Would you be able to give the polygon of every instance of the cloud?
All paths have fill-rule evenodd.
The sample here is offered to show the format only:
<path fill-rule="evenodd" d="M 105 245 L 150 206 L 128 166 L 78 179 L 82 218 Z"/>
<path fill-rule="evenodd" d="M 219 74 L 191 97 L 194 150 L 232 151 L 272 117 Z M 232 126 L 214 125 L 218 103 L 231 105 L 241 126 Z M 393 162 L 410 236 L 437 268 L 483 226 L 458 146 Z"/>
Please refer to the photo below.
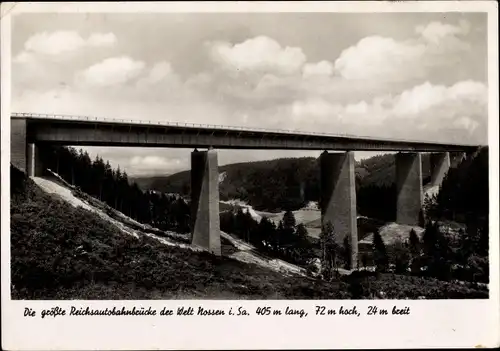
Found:
<path fill-rule="evenodd" d="M 439 140 L 454 139 L 461 135 L 471 142 L 484 142 L 486 136 L 487 114 L 487 88 L 483 83 L 474 81 L 463 81 L 450 86 L 434 85 L 427 82 L 411 88 L 396 95 L 386 95 L 376 97 L 369 101 L 362 100 L 358 102 L 343 105 L 318 98 L 292 102 L 289 110 L 293 117 L 290 120 L 294 129 L 308 129 L 312 131 L 329 131 L 333 133 L 366 134 L 382 137 L 391 137 L 403 135 L 410 139 L 419 140 L 433 140 L 428 134 L 438 135 Z M 453 126 L 453 132 L 438 134 L 449 129 Z M 367 134 L 367 127 L 371 128 Z"/>
<path fill-rule="evenodd" d="M 419 34 L 426 40 L 434 44 L 438 44 L 447 37 L 451 36 L 462 35 L 466 35 L 470 30 L 470 24 L 466 21 L 460 21 L 459 25 L 457 26 L 449 24 L 445 24 L 440 22 L 432 22 L 426 25 L 420 25 L 415 28 L 415 32 Z"/>
<path fill-rule="evenodd" d="M 402 94 L 395 99 L 395 103 L 392 110 L 398 115 L 413 115 L 417 114 L 443 102 L 446 98 L 448 92 L 448 88 L 440 85 L 436 86 L 426 82 L 426 83 L 416 86 L 409 90 L 402 92 Z"/>
<path fill-rule="evenodd" d="M 409 43 L 399 42 L 391 38 L 387 38 L 378 36 L 370 36 L 362 39 L 354 46 L 348 48 L 343 51 L 335 62 L 335 69 L 344 79 L 405 79 L 407 75 L 403 73 L 406 71 L 408 62 L 412 62 L 419 59 L 423 54 L 425 50 L 425 45 L 413 45 Z M 419 74 L 421 73 L 413 71 L 412 74 Z"/>
<path fill-rule="evenodd" d="M 77 32 L 71 31 L 59 31 L 51 33 L 47 32 L 38 33 L 30 37 L 25 43 L 24 47 L 27 52 L 31 52 L 49 55 L 57 55 L 63 53 L 77 50 L 84 46 L 86 42 Z"/>
<path fill-rule="evenodd" d="M 298 71 L 306 61 L 306 57 L 301 48 L 293 47 L 282 47 L 278 42 L 271 38 L 264 36 L 259 36 L 234 45 L 227 42 L 217 42 L 212 44 L 210 53 L 213 60 L 226 68 L 238 71 L 249 71 L 272 72 L 284 74 L 290 74 Z"/>
<path fill-rule="evenodd" d="M 115 35 L 112 33 L 108 33 L 104 34 L 100 33 L 93 33 L 89 38 L 87 42 L 88 46 L 97 46 L 95 47 L 104 46 L 110 46 L 115 44 L 117 40 Z"/>
<path fill-rule="evenodd" d="M 149 81 L 154 82 L 156 82 L 160 81 L 172 73 L 172 68 L 170 64 L 170 63 L 164 61 L 154 65 L 151 70 L 148 77 Z"/>
<path fill-rule="evenodd" d="M 145 156 L 137 155 L 128 160 L 125 161 L 129 167 L 133 168 L 135 173 L 140 173 L 146 174 L 157 173 L 158 171 L 162 171 L 175 169 L 178 170 L 182 168 L 188 162 L 184 162 L 177 158 L 170 158 L 153 155 L 147 155 Z"/>
<path fill-rule="evenodd" d="M 335 71 L 345 79 L 374 80 L 389 81 L 408 80 L 425 77 L 435 68 L 446 66 L 451 70 L 453 65 L 461 64 L 460 60 L 452 59 L 462 52 L 471 49 L 469 45 L 457 36 L 467 34 L 469 30 L 469 23 L 461 22 L 459 26 L 437 22 L 432 22 L 426 25 L 419 25 L 414 30 L 419 36 L 405 40 L 400 40 L 379 36 L 370 36 L 362 39 L 354 45 L 343 50 L 335 62 Z"/>
<path fill-rule="evenodd" d="M 334 68 L 332 64 L 328 61 L 320 61 L 322 62 L 314 63 L 308 63 L 303 66 L 303 77 L 318 76 L 316 75 L 323 76 L 330 76 L 333 74 Z"/>
<path fill-rule="evenodd" d="M 465 116 L 463 116 L 453 121 L 453 126 L 457 127 L 458 128 L 468 130 L 472 133 L 478 128 L 480 124 L 477 121 Z"/>
<path fill-rule="evenodd" d="M 303 117 L 309 116 L 316 117 L 324 117 L 333 118 L 341 112 L 342 108 L 340 105 L 330 103 L 322 99 L 318 98 L 310 98 L 303 101 L 294 101 L 291 107 L 292 115 L 296 117 L 295 121 L 301 121 Z"/>
<path fill-rule="evenodd" d="M 479 103 L 485 105 L 487 104 L 488 91 L 487 87 L 484 83 L 470 80 L 462 81 L 455 84 L 451 87 L 449 91 L 449 95 L 450 99 L 463 99 L 468 100 Z"/>
<path fill-rule="evenodd" d="M 76 31 L 57 31 L 53 32 L 43 32 L 35 34 L 29 38 L 24 44 L 24 50 L 19 53 L 13 61 L 24 62 L 29 55 L 33 55 L 56 56 L 77 51 L 85 47 L 96 47 L 111 46 L 116 43 L 116 36 L 112 33 L 94 33 L 89 36 L 89 38 L 85 39 Z"/>
<path fill-rule="evenodd" d="M 178 77 L 174 72 L 172 67 L 170 63 L 166 61 L 162 61 L 156 63 L 151 67 L 146 75 L 140 78 L 137 82 L 137 87 L 142 88 L 149 88 L 153 85 L 157 85 L 163 83 L 168 83 L 171 89 L 173 85 L 177 86 L 178 82 Z"/>
<path fill-rule="evenodd" d="M 123 84 L 130 80 L 139 76 L 145 67 L 145 63 L 141 61 L 137 61 L 126 56 L 122 56 L 120 57 L 116 57 L 108 58 L 100 62 L 89 67 L 77 75 L 77 80 L 85 85 L 101 87 Z"/>
<path fill-rule="evenodd" d="M 25 63 L 32 62 L 34 58 L 34 54 L 26 51 L 21 51 L 17 56 L 13 58 L 13 62 L 16 63 Z"/>
<path fill-rule="evenodd" d="M 394 114 L 403 116 L 414 115 L 440 105 L 449 104 L 450 109 L 457 110 L 458 104 L 467 105 L 460 108 L 460 113 L 467 113 L 467 109 L 470 109 L 476 106 L 487 106 L 487 87 L 482 82 L 468 81 L 463 81 L 457 83 L 450 87 L 439 85 L 433 85 L 428 82 L 414 87 L 403 92 L 395 99 L 393 109 Z M 441 118 L 446 118 L 450 113 L 439 116 Z M 451 106 L 455 103 L 455 107 Z"/>

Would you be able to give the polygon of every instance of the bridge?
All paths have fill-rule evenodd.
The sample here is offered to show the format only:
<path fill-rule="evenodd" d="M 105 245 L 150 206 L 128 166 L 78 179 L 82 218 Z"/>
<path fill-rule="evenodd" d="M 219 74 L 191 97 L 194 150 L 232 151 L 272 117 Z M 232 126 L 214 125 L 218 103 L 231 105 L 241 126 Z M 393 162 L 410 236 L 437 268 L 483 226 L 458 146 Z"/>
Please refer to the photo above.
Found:
<path fill-rule="evenodd" d="M 83 116 L 55 115 L 24 113 L 12 113 L 11 118 L 11 163 L 31 176 L 39 176 L 45 171 L 39 149 L 51 144 L 83 146 L 117 146 L 140 147 L 195 148 L 191 155 L 191 169 L 192 243 L 205 248 L 216 254 L 220 254 L 219 201 L 217 149 L 278 149 L 301 150 L 324 150 L 320 157 L 320 167 L 322 196 L 320 200 L 323 223 L 332 222 L 341 243 L 346 235 L 350 237 L 353 266 L 357 264 L 358 240 L 354 165 L 354 151 L 396 151 L 397 223 L 416 225 L 421 221 L 423 200 L 421 152 L 431 152 L 431 184 L 439 185 L 450 167 L 456 166 L 467 153 L 474 152 L 480 145 L 442 143 L 406 140 L 392 138 L 388 139 L 342 134 L 334 134 L 201 124 L 123 120 Z"/>

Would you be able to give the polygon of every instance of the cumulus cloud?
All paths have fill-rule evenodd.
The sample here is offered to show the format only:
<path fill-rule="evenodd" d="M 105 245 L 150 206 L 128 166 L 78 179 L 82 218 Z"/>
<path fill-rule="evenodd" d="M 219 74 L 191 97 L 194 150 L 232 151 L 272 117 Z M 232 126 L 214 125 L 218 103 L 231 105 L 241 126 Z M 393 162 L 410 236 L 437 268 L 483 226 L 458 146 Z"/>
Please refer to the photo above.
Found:
<path fill-rule="evenodd" d="M 278 42 L 271 38 L 264 36 L 259 36 L 234 45 L 227 42 L 217 42 L 212 44 L 210 52 L 212 59 L 225 67 L 233 70 L 275 72 L 285 74 L 290 74 L 298 71 L 306 61 L 306 57 L 301 48 L 295 47 L 282 47 Z"/>
<path fill-rule="evenodd" d="M 484 83 L 472 81 L 464 81 L 457 83 L 450 87 L 439 85 L 433 85 L 428 82 L 414 87 L 401 93 L 394 101 L 394 105 L 393 110 L 394 114 L 404 116 L 411 115 L 415 115 L 421 112 L 428 110 L 433 107 L 446 104 L 450 105 L 450 109 L 457 110 L 458 104 L 467 104 L 465 112 L 462 105 L 460 111 L 467 114 L 467 109 L 471 109 L 475 106 L 481 106 L 485 107 L 487 104 L 487 88 Z M 446 118 L 450 113 L 438 117 Z"/>
<path fill-rule="evenodd" d="M 149 73 L 148 78 L 151 82 L 156 82 L 160 81 L 172 73 L 172 68 L 170 64 L 170 63 L 164 61 L 154 65 L 151 69 Z"/>
<path fill-rule="evenodd" d="M 51 33 L 47 32 L 38 33 L 29 38 L 24 45 L 26 51 L 50 55 L 56 55 L 62 53 L 79 49 L 85 45 L 85 41 L 77 32 L 71 31 L 59 31 Z"/>
<path fill-rule="evenodd" d="M 33 53 L 32 53 L 25 51 L 21 51 L 18 55 L 13 58 L 13 62 L 16 63 L 27 63 L 32 61 L 34 57 Z"/>
<path fill-rule="evenodd" d="M 88 46 L 97 46 L 95 47 L 104 46 L 109 46 L 113 45 L 117 41 L 116 36 L 112 33 L 93 33 L 89 38 L 87 42 Z"/>
<path fill-rule="evenodd" d="M 154 173 L 160 170 L 179 170 L 186 162 L 181 162 L 181 160 L 177 158 L 165 157 L 154 155 L 148 155 L 144 156 L 140 155 L 137 155 L 126 161 L 128 166 L 134 169 L 136 174 L 139 173 L 149 174 Z"/>
<path fill-rule="evenodd" d="M 455 131 L 472 138 L 476 142 L 484 142 L 487 119 L 487 89 L 484 83 L 473 81 L 463 81 L 450 86 L 434 85 L 427 82 L 411 88 L 393 96 L 389 95 L 376 97 L 369 101 L 361 101 L 344 105 L 321 99 L 310 99 L 303 101 L 295 101 L 290 107 L 293 121 L 299 129 L 307 126 L 315 126 L 316 131 L 324 131 L 328 129 L 332 132 L 359 134 L 365 133 L 367 126 L 379 126 L 372 130 L 373 135 L 385 135 L 389 137 L 405 132 L 411 139 L 428 140 L 428 130 L 436 133 L 453 127 Z M 440 140 L 453 136 L 442 134 Z"/>
<path fill-rule="evenodd" d="M 89 67 L 77 75 L 77 80 L 82 83 L 88 85 L 102 87 L 116 85 L 125 83 L 130 80 L 138 77 L 145 67 L 145 63 L 141 61 L 137 61 L 126 56 L 122 56 L 120 57 L 116 57 L 108 58 L 100 62 Z"/>
<path fill-rule="evenodd" d="M 302 49 L 285 47 L 272 38 L 260 36 L 235 44 L 220 42 L 209 45 L 212 59 L 229 72 L 226 76 L 219 74 L 214 81 L 213 76 L 207 94 L 217 94 L 216 98 L 235 105 L 264 106 L 274 104 L 283 104 L 302 99 L 312 98 L 330 100 L 334 99 L 339 103 L 355 103 L 361 99 L 372 98 L 389 93 L 396 94 L 417 84 L 422 80 L 436 77 L 442 74 L 445 65 L 448 72 L 461 72 L 463 53 L 469 46 L 457 37 L 468 32 L 468 22 L 462 22 L 457 26 L 434 22 L 414 28 L 417 36 L 402 40 L 380 36 L 370 36 L 363 38 L 354 45 L 343 50 L 335 61 L 324 60 L 310 63 Z M 242 75 L 241 71 L 255 73 Z"/>
<path fill-rule="evenodd" d="M 140 78 L 137 82 L 137 86 L 143 88 L 147 88 L 151 86 L 166 82 L 173 83 L 177 83 L 177 77 L 170 63 L 166 61 L 162 61 L 154 64 L 149 70 L 147 74 Z"/>
<path fill-rule="evenodd" d="M 396 98 L 393 110 L 397 115 L 413 115 L 417 114 L 443 102 L 446 98 L 448 93 L 448 88 L 440 85 L 436 86 L 426 82 L 426 83 L 416 86 L 409 90 L 404 91 L 401 95 Z"/>
<path fill-rule="evenodd" d="M 311 98 L 301 101 L 296 101 L 292 104 L 291 108 L 293 117 L 294 116 L 299 118 L 295 119 L 298 121 L 303 117 L 309 116 L 320 117 L 333 117 L 337 115 L 341 110 L 341 106 L 337 104 L 330 103 L 322 99 L 318 98 Z"/>
<path fill-rule="evenodd" d="M 415 32 L 419 34 L 426 40 L 434 44 L 438 44 L 444 39 L 449 36 L 464 35 L 468 33 L 470 29 L 470 25 L 467 21 L 463 20 L 458 25 L 446 24 L 439 22 L 432 22 L 426 25 L 420 25 L 415 28 Z"/>
<path fill-rule="evenodd" d="M 468 34 L 470 24 L 464 21 L 458 26 L 436 22 L 432 22 L 426 25 L 420 25 L 415 28 L 418 37 L 402 40 L 378 36 L 372 36 L 363 38 L 356 44 L 342 51 L 339 57 L 335 62 L 335 71 L 345 79 L 376 79 L 392 81 L 399 80 L 405 80 L 424 77 L 435 67 L 447 65 L 450 70 L 452 64 L 460 63 L 460 61 L 448 59 L 459 54 L 463 51 L 467 51 L 471 47 L 459 38 L 460 35 Z M 442 58 L 447 55 L 447 59 Z"/>
<path fill-rule="evenodd" d="M 344 79 L 395 79 L 407 69 L 407 65 L 409 61 L 418 60 L 423 54 L 425 50 L 425 45 L 413 45 L 409 43 L 399 42 L 391 38 L 387 38 L 378 36 L 370 36 L 362 39 L 354 46 L 348 48 L 343 51 L 335 62 L 335 69 Z M 415 70 L 412 74 L 418 74 Z"/>
<path fill-rule="evenodd" d="M 56 31 L 52 32 L 45 32 L 37 33 L 30 37 L 28 39 L 24 44 L 24 50 L 19 53 L 13 61 L 25 62 L 30 55 L 34 55 L 55 56 L 77 51 L 85 47 L 96 47 L 111 46 L 115 44 L 116 40 L 116 36 L 112 33 L 93 33 L 85 40 L 77 31 Z"/>
<path fill-rule="evenodd" d="M 334 68 L 332 64 L 328 61 L 323 60 L 317 63 L 308 63 L 303 66 L 303 77 L 318 76 L 330 76 L 333 74 Z"/>
<path fill-rule="evenodd" d="M 465 116 L 463 116 L 453 121 L 453 126 L 457 127 L 461 129 L 469 130 L 471 133 L 474 132 L 479 125 L 478 121 L 474 120 L 469 117 Z"/>

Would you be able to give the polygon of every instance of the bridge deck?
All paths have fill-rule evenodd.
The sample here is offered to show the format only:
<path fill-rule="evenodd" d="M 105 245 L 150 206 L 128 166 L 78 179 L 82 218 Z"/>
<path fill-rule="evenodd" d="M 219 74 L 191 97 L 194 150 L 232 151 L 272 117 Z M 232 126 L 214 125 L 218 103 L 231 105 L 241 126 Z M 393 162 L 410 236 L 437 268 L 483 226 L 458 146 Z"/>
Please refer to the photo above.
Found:
<path fill-rule="evenodd" d="M 425 152 L 454 151 L 472 151 L 480 145 L 434 143 L 408 140 L 388 139 L 338 134 L 332 134 L 295 131 L 237 127 L 203 124 L 176 123 L 110 119 L 75 116 L 47 115 L 17 113 L 12 115 L 12 119 L 25 119 L 27 123 L 27 133 L 28 141 L 55 143 L 74 145 L 162 147 L 190 148 L 243 149 L 284 149 L 307 150 L 362 150 L 385 151 L 421 151 Z"/>

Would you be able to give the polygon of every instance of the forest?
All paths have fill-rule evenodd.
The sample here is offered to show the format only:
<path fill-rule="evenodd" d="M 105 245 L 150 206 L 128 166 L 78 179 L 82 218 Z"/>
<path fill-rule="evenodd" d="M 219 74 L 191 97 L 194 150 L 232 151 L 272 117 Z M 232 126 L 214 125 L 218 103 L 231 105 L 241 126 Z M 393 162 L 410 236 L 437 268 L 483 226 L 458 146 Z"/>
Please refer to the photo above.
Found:
<path fill-rule="evenodd" d="M 168 195 L 149 190 L 144 191 L 140 189 L 136 183 L 129 180 L 127 173 L 119 168 L 113 169 L 109 163 L 98 156 L 92 161 L 87 152 L 70 147 L 51 146 L 41 148 L 41 156 L 43 164 L 70 184 L 75 186 L 80 190 L 102 201 L 111 207 L 142 223 L 149 224 L 161 230 L 168 230 L 186 233 L 190 231 L 190 208 L 184 199 L 180 196 Z"/>
<path fill-rule="evenodd" d="M 424 235 L 419 239 L 415 232 L 409 233 L 409 240 L 386 247 L 379 234 L 375 232 L 371 252 L 360 252 L 359 266 L 375 265 L 380 272 L 394 271 L 398 273 L 432 277 L 445 280 L 458 279 L 486 282 L 488 277 L 488 148 L 482 148 L 447 173 L 438 193 L 425 201 L 424 207 L 427 218 Z M 83 191 L 105 202 L 110 206 L 143 223 L 151 224 L 159 229 L 187 233 L 190 229 L 190 206 L 181 196 L 168 195 L 149 190 L 143 192 L 135 182 L 130 181 L 126 173 L 118 168 L 114 169 L 98 156 L 92 161 L 87 153 L 70 147 L 51 147 L 43 151 L 44 164 L 63 178 Z M 336 239 L 335 228 L 325 225 L 318 241 L 307 235 L 307 229 L 301 224 L 297 225 L 291 209 L 286 211 L 282 221 L 277 226 L 264 217 L 259 223 L 240 208 L 220 213 L 221 230 L 231 233 L 256 246 L 262 253 L 294 263 L 314 271 L 311 263 L 315 257 L 319 259 L 325 272 L 315 272 L 328 277 L 338 267 L 346 268 L 350 266 L 349 241 Z M 395 187 L 387 175 L 394 166 L 394 155 L 384 155 L 361 161 L 357 167 L 358 191 L 358 201 L 365 210 L 362 214 L 370 214 L 377 218 L 392 220 L 388 213 L 395 213 L 394 195 Z M 266 178 L 267 172 L 277 171 L 278 175 L 269 178 L 271 186 L 275 186 L 280 197 L 295 191 L 300 179 L 305 179 L 307 184 L 317 184 L 311 170 L 315 167 L 315 160 L 306 158 L 296 159 L 283 159 L 250 164 L 262 166 L 249 174 L 242 171 L 246 166 L 231 169 L 245 179 L 245 184 L 257 184 L 256 177 Z M 446 223 L 463 223 L 455 237 L 445 234 Z M 301 190 L 309 196 L 315 191 L 312 185 Z M 253 191 L 253 196 L 265 198 L 262 189 Z M 288 178 L 279 178 L 288 173 L 286 170 L 290 171 Z M 269 169 L 269 162 L 275 166 Z M 304 195 L 304 199 L 312 198 Z"/>

